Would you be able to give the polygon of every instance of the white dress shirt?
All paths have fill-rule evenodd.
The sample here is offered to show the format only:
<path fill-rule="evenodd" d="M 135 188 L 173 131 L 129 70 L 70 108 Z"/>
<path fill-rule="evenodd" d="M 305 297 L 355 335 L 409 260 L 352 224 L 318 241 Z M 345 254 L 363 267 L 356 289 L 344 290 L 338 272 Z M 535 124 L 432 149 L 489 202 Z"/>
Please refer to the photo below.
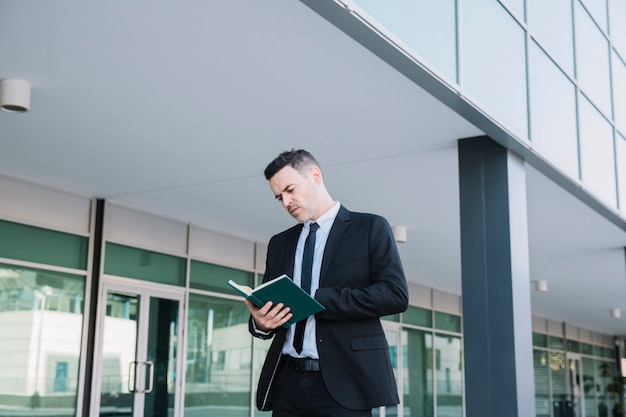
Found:
<path fill-rule="evenodd" d="M 327 240 L 334 221 L 341 205 L 337 201 L 331 208 L 314 221 L 320 226 L 316 233 L 316 239 L 314 253 L 312 270 L 311 293 L 313 296 L 319 287 L 319 283 L 322 260 Z M 319 358 L 316 343 L 315 318 L 313 315 L 308 317 L 306 325 L 302 352 L 298 355 L 293 346 L 295 324 L 291 326 L 288 330 L 283 348 L 281 353 L 296 357 Z M 312 221 L 305 221 L 297 244 L 294 263 L 294 274 L 293 279 L 296 284 L 300 285 L 301 281 L 302 257 L 303 257 L 305 241 L 309 233 L 309 226 Z"/>

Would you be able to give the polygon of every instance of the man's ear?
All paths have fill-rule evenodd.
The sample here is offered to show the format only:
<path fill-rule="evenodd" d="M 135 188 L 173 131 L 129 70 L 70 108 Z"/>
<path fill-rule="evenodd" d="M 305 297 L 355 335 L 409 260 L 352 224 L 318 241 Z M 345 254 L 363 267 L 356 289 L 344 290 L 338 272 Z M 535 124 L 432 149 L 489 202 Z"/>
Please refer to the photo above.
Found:
<path fill-rule="evenodd" d="M 318 185 L 323 183 L 323 179 L 321 169 L 316 166 L 312 166 L 310 170 L 310 174 L 313 181 Z"/>

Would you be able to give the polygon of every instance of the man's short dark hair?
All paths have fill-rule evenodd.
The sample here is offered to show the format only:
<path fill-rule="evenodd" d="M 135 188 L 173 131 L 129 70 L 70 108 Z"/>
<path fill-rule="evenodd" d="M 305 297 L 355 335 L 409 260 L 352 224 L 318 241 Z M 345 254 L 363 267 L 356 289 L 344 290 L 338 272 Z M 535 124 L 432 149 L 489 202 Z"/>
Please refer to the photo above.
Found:
<path fill-rule="evenodd" d="M 280 154 L 265 168 L 264 173 L 266 179 L 269 180 L 279 171 L 283 168 L 288 165 L 302 173 L 304 173 L 304 168 L 311 166 L 311 165 L 319 167 L 319 164 L 310 152 L 302 149 L 297 150 L 293 149 L 289 151 L 285 151 Z"/>

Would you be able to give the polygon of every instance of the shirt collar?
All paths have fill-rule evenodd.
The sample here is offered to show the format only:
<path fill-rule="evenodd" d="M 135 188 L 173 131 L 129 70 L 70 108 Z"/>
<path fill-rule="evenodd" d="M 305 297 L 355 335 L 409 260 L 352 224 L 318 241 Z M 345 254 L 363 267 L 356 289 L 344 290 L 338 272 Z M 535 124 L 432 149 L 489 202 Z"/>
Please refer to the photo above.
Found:
<path fill-rule="evenodd" d="M 330 227 L 334 221 L 336 217 L 341 205 L 338 201 L 333 206 L 314 221 L 312 220 L 306 220 L 304 223 L 304 228 L 309 229 L 310 224 L 313 222 L 317 223 L 321 229 L 325 229 Z"/>

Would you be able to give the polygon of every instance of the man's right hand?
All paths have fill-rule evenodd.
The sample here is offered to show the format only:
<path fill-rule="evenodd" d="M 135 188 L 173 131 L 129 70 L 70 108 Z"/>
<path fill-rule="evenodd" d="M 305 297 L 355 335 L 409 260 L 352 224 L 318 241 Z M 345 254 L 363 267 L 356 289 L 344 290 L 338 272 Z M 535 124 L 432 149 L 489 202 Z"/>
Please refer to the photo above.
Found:
<path fill-rule="evenodd" d="M 244 300 L 245 304 L 247 305 L 254 320 L 257 329 L 266 332 L 277 328 L 284 325 L 292 316 L 292 314 L 289 307 L 285 307 L 283 303 L 278 303 L 275 307 L 271 301 L 270 301 L 260 308 L 256 307 L 253 303 L 248 300 Z"/>

